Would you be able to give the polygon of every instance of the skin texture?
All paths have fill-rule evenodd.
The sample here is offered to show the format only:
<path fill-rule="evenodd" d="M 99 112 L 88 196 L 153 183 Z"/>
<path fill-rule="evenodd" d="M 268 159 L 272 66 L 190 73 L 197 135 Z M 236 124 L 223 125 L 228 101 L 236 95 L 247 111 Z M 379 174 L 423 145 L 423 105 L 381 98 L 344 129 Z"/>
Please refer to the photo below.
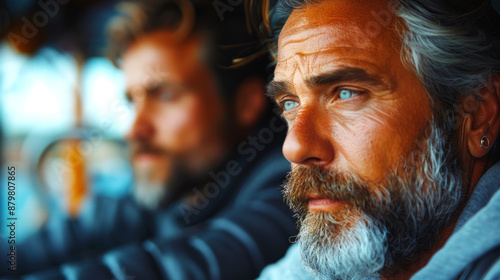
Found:
<path fill-rule="evenodd" d="M 286 101 L 294 101 L 295 107 L 282 113 L 289 124 L 288 135 L 284 144 L 283 153 L 294 165 L 315 165 L 344 172 L 355 173 L 365 180 L 376 182 L 383 182 L 386 172 L 395 165 L 399 158 L 409 153 L 415 140 L 431 116 L 430 105 L 424 89 L 418 78 L 402 65 L 398 51 L 399 42 L 395 32 L 388 28 L 382 28 L 377 36 L 370 37 L 364 32 L 365 28 L 373 19 L 369 12 L 387 9 L 382 1 L 366 1 L 357 5 L 349 5 L 350 1 L 326 1 L 319 4 L 294 11 L 284 27 L 279 40 L 278 62 L 275 73 L 275 82 L 288 84 L 286 88 L 276 91 L 275 101 L 282 106 Z M 330 82 L 315 86 L 308 85 L 307 80 L 339 70 L 350 74 L 342 75 L 357 77 L 346 81 Z M 343 89 L 350 89 L 358 95 L 345 99 L 340 99 L 339 93 Z M 360 70 L 378 80 L 376 85 L 372 80 L 361 78 Z"/>
<path fill-rule="evenodd" d="M 371 11 L 386 11 L 389 7 L 382 1 L 324 1 L 293 12 L 282 30 L 278 45 L 278 60 L 274 79 L 268 89 L 282 109 L 289 128 L 283 148 L 284 155 L 292 164 L 292 168 L 299 166 L 315 166 L 341 173 L 356 174 L 365 181 L 383 185 L 387 172 L 395 168 L 400 158 L 405 157 L 411 152 L 416 140 L 425 128 L 428 120 L 432 118 L 431 105 L 424 88 L 418 77 L 406 68 L 400 60 L 400 42 L 392 24 L 387 27 L 380 26 L 379 33 L 366 33 L 367 27 L 374 20 Z M 451 230 L 445 228 L 442 238 L 431 252 L 426 252 L 415 264 L 391 276 L 391 279 L 407 279 L 424 265 L 449 236 Z M 341 209 L 342 201 L 325 201 L 315 193 L 310 193 L 309 211 L 324 211 L 335 213 Z M 349 98 L 341 98 L 342 90 L 350 90 Z M 310 82 L 321 75 L 325 78 L 319 84 Z"/>
<path fill-rule="evenodd" d="M 226 108 L 217 90 L 213 75 L 201 60 L 202 42 L 201 36 L 195 35 L 181 41 L 170 31 L 157 31 L 142 36 L 128 49 L 123 58 L 123 68 L 126 78 L 127 96 L 135 106 L 136 118 L 126 138 L 135 146 L 132 159 L 134 166 L 151 169 L 150 179 L 155 182 L 163 182 L 168 180 L 175 164 L 181 164 L 192 174 L 201 173 L 221 160 L 225 153 L 226 141 L 225 126 Z"/>
<path fill-rule="evenodd" d="M 399 159 L 407 157 L 419 135 L 424 132 L 426 122 L 433 117 L 429 99 L 421 82 L 401 61 L 400 48 L 401 42 L 395 30 L 396 19 L 386 1 L 354 1 L 336 0 L 307 5 L 293 12 L 283 28 L 278 43 L 278 58 L 274 81 L 269 84 L 268 92 L 282 109 L 289 128 L 288 134 L 283 147 L 284 156 L 292 162 L 293 169 L 299 166 L 318 166 L 323 169 L 341 173 L 354 174 L 369 182 L 383 184 L 388 171 L 395 168 Z M 469 186 L 465 186 L 467 197 L 481 176 L 493 163 L 488 155 L 489 149 L 480 148 L 480 138 L 485 135 L 492 141 L 496 140 L 500 127 L 499 111 L 500 89 L 499 76 L 494 76 L 492 87 L 486 86 L 482 93 L 477 109 L 469 113 L 470 125 L 463 127 L 465 137 L 458 149 L 463 158 L 470 158 L 471 173 Z M 407 279 L 426 264 L 432 256 L 450 236 L 462 208 L 460 208 L 452 222 L 442 230 L 436 245 L 418 257 L 414 264 L 391 276 L 390 279 Z M 337 212 L 342 201 L 331 201 L 311 192 L 309 196 L 309 211 Z M 381 14 L 388 16 L 381 21 Z"/>

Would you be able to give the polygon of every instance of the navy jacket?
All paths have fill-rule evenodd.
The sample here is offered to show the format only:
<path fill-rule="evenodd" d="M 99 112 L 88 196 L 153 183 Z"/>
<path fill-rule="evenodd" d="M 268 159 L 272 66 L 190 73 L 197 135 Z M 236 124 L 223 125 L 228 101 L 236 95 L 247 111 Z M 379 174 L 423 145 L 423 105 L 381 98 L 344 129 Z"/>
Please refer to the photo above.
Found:
<path fill-rule="evenodd" d="M 229 161 L 219 170 L 211 173 L 212 181 L 203 189 L 192 190 L 194 199 L 190 202 L 178 200 L 159 212 L 149 212 L 139 209 L 131 198 L 118 200 L 99 198 L 77 220 L 51 221 L 42 231 L 18 246 L 17 271 L 15 275 L 1 271 L 0 275 L 11 276 L 27 275 L 25 279 L 190 279 L 255 279 L 265 265 L 276 261 L 283 256 L 289 245 L 289 237 L 296 234 L 295 222 L 282 197 L 280 187 L 290 166 L 280 153 L 285 127 L 271 119 L 270 125 L 260 129 L 253 138 L 249 138 L 237 147 L 234 159 Z"/>

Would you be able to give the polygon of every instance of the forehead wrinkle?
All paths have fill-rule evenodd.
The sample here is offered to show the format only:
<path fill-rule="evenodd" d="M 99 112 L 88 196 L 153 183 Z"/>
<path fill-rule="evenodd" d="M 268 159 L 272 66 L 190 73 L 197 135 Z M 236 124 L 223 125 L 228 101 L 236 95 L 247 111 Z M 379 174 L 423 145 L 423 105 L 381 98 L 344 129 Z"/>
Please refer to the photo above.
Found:
<path fill-rule="evenodd" d="M 348 67 L 342 67 L 332 71 L 306 77 L 305 82 L 308 87 L 311 88 L 319 87 L 319 86 L 332 84 L 344 82 L 361 82 L 378 89 L 378 90 L 383 91 L 390 89 L 392 87 L 390 82 L 388 83 L 378 76 L 378 75 L 370 73 L 361 68 L 346 66 Z"/>
<path fill-rule="evenodd" d="M 303 43 L 319 46 L 330 43 L 323 40 L 324 36 L 331 37 L 333 41 L 345 40 L 344 44 L 348 47 L 374 47 L 371 37 L 366 35 L 365 27 L 360 22 L 360 18 L 374 18 L 369 13 L 365 15 L 356 14 L 347 18 L 345 13 L 335 16 L 339 11 L 333 12 L 323 11 L 321 16 L 316 14 L 314 17 L 309 16 L 301 10 L 294 10 L 285 24 L 278 39 L 278 45 L 292 45 Z M 351 2 L 350 9 L 353 9 Z M 349 40 L 355 38 L 357 40 Z M 323 15 L 326 12 L 327 16 Z"/>
<path fill-rule="evenodd" d="M 393 78 L 394 73 L 391 72 L 390 65 L 380 65 L 370 62 L 370 57 L 363 58 L 363 56 L 357 58 L 353 57 L 346 58 L 337 56 L 333 57 L 329 57 L 326 52 L 318 51 L 310 54 L 306 54 L 298 52 L 286 59 L 283 59 L 278 62 L 276 68 L 276 74 L 280 74 L 285 77 L 296 74 L 295 72 L 299 72 L 298 74 L 303 75 L 303 71 L 319 73 L 318 76 L 322 73 L 332 72 L 341 68 L 359 68 L 365 71 L 369 75 L 377 77 L 382 83 L 386 85 L 387 89 L 395 90 L 397 88 L 397 84 Z M 351 50 L 354 48 L 346 48 L 345 49 Z"/>
<path fill-rule="evenodd" d="M 378 47 L 374 45 L 371 41 L 367 39 L 362 41 L 358 40 L 351 42 L 345 38 L 353 38 L 357 35 L 353 34 L 348 35 L 344 34 L 340 35 L 336 32 L 330 32 L 316 33 L 311 37 L 303 39 L 289 40 L 286 36 L 280 37 L 281 39 L 278 45 L 278 62 L 290 59 L 297 55 L 300 56 L 315 55 L 334 50 L 345 49 L 350 51 L 357 50 L 362 50 L 369 48 L 377 49 Z M 307 46 L 312 48 L 307 51 L 300 47 Z M 329 41 L 321 40 L 321 37 L 325 38 L 325 36 L 329 37 Z M 291 53 L 286 57 L 282 57 L 286 53 Z M 351 32 L 355 34 L 359 32 Z M 296 35 L 304 35 L 299 33 Z M 298 52 L 297 49 L 302 49 Z M 329 29 L 335 29 L 334 27 Z M 337 36 L 333 35 L 337 34 Z"/>
<path fill-rule="evenodd" d="M 284 44 L 291 45 L 308 43 L 308 41 L 312 41 L 314 40 L 318 41 L 317 37 L 320 37 L 324 35 L 328 35 L 332 33 L 330 32 L 314 32 L 315 30 L 320 29 L 320 28 L 313 28 L 312 30 L 314 33 L 314 35 L 310 36 L 304 36 L 301 32 L 297 32 L 296 29 L 298 28 L 294 28 L 294 33 L 286 34 L 287 32 L 284 34 L 282 34 L 281 41 L 285 40 Z"/>
<path fill-rule="evenodd" d="M 362 49 L 363 48 L 346 46 L 344 47 L 336 45 L 337 46 L 329 47 L 325 47 L 321 49 L 313 51 L 308 52 L 304 51 L 297 51 L 293 53 L 289 56 L 285 58 L 278 58 L 277 63 L 284 62 L 291 60 L 296 56 L 301 57 L 311 56 L 314 55 L 314 60 L 317 60 L 320 55 L 327 53 L 330 51 L 341 50 L 343 49 L 351 52 L 357 50 L 364 50 Z"/>
<path fill-rule="evenodd" d="M 299 59 L 283 61 L 276 67 L 276 76 L 282 75 L 285 79 L 291 76 L 287 75 L 299 75 L 304 83 L 310 88 L 316 87 L 316 84 L 326 84 L 321 80 L 328 80 L 327 75 L 338 75 L 339 81 L 344 81 L 359 82 L 364 82 L 369 86 L 377 87 L 379 91 L 395 91 L 398 87 L 396 81 L 391 73 L 382 72 L 376 65 L 363 59 L 350 59 L 344 62 L 342 58 L 333 58 L 329 61 L 325 61 L 320 64 L 316 61 L 321 58 L 319 53 L 312 57 L 302 57 Z M 304 71 L 307 73 L 316 72 L 319 74 L 312 74 L 304 75 Z M 308 71 L 308 68 L 317 68 L 316 71 Z M 355 71 L 349 74 L 349 70 Z"/>
<path fill-rule="evenodd" d="M 294 11 L 285 25 L 279 38 L 278 63 L 287 60 L 292 59 L 296 56 L 303 58 L 305 56 L 314 54 L 314 62 L 310 63 L 316 67 L 322 67 L 325 65 L 316 66 L 318 55 L 329 50 L 340 50 L 345 49 L 356 52 L 357 49 L 364 50 L 368 48 L 375 50 L 381 50 L 387 46 L 378 43 L 369 36 L 367 36 L 365 31 L 366 27 L 362 25 L 373 18 L 373 11 L 386 10 L 390 8 L 385 1 L 350 1 L 336 0 L 335 9 L 331 10 L 333 4 L 326 6 L 326 9 L 314 9 L 316 5 L 321 5 L 323 2 L 309 4 L 299 9 Z M 384 27 L 378 35 L 379 39 L 386 40 L 390 40 L 394 32 L 394 27 L 391 23 L 391 26 Z M 307 66 L 302 62 L 300 66 L 302 67 Z M 303 46 L 308 46 L 308 48 L 300 48 Z M 327 34 L 327 40 L 323 40 Z M 282 57 L 287 54 L 289 57 Z"/>

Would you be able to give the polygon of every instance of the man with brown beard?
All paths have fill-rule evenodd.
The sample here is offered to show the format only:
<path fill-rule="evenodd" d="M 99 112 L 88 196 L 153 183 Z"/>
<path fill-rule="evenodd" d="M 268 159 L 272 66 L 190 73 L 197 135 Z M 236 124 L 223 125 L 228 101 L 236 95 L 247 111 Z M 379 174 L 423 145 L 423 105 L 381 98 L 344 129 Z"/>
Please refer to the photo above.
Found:
<path fill-rule="evenodd" d="M 121 3 L 122 13 L 111 27 L 112 56 L 124 71 L 127 97 L 135 109 L 135 119 L 127 137 L 133 146 L 132 159 L 137 182 L 132 196 L 121 199 L 95 198 L 77 219 L 52 220 L 39 232 L 17 245 L 17 274 L 4 270 L 0 274 L 13 277 L 31 273 L 28 279 L 157 279 L 180 280 L 222 279 L 233 280 L 255 279 L 265 265 L 281 259 L 290 244 L 288 238 L 296 233 L 292 214 L 283 200 L 279 187 L 290 167 L 280 150 L 287 126 L 272 111 L 272 105 L 265 97 L 266 68 L 270 60 L 253 54 L 259 38 L 247 29 L 244 4 L 223 13 L 216 9 L 212 0 L 141 0 Z"/>
<path fill-rule="evenodd" d="M 463 1 L 459 3 L 448 1 L 363 0 L 305 1 L 281 1 L 276 8 L 274 22 L 283 24 L 277 44 L 277 61 L 274 80 L 268 84 L 268 93 L 278 104 L 288 125 L 288 134 L 283 147 L 284 156 L 293 164 L 285 186 L 284 195 L 290 206 L 299 216 L 300 231 L 298 241 L 281 261 L 265 270 L 261 279 L 410 279 L 480 279 L 500 279 L 500 168 L 497 136 L 500 128 L 500 18 L 488 1 Z"/>

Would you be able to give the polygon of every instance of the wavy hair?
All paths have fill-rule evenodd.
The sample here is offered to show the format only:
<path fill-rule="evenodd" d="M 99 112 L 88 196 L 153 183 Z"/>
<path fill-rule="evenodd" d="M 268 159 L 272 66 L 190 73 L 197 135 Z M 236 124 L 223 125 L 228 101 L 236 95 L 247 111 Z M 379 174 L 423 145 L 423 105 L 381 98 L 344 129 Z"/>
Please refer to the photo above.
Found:
<path fill-rule="evenodd" d="M 430 99 L 434 109 L 447 131 L 451 134 L 456 126 L 457 114 L 464 113 L 457 106 L 464 96 L 470 96 L 481 99 L 481 91 L 492 90 L 492 86 L 500 86 L 493 84 L 493 75 L 500 75 L 500 16 L 491 5 L 490 0 L 466 0 L 462 1 L 440 0 L 391 0 L 393 12 L 398 19 L 397 27 L 402 41 L 401 59 L 409 69 L 415 72 L 424 86 Z M 282 27 L 292 12 L 307 5 L 316 3 L 321 0 L 279 0 L 271 13 L 272 30 L 268 46 L 272 55 L 277 57 L 277 40 Z M 492 154 L 500 155 L 499 139 L 492 148 Z"/>
<path fill-rule="evenodd" d="M 451 109 L 463 96 L 472 95 L 479 97 L 481 91 L 490 90 L 493 75 L 500 74 L 500 17 L 491 6 L 489 1 L 462 1 L 460 5 L 447 1 L 440 1 L 420 0 L 414 1 L 398 0 L 396 4 L 395 13 L 404 22 L 404 27 L 400 29 L 400 35 L 403 43 L 402 60 L 407 63 L 418 76 L 438 108 Z"/>
<path fill-rule="evenodd" d="M 256 33 L 252 31 L 248 25 L 244 5 L 238 5 L 224 14 L 224 21 L 221 20 L 211 0 L 127 0 L 119 3 L 116 8 L 118 15 L 111 20 L 107 27 L 108 40 L 109 44 L 107 52 L 109 57 L 116 66 L 120 66 L 120 59 L 132 43 L 145 34 L 160 30 L 164 30 L 177 33 L 180 38 L 186 38 L 200 32 L 204 36 L 203 45 L 204 56 L 202 59 L 214 74 L 218 88 L 224 100 L 228 102 L 233 101 L 234 94 L 239 85 L 246 79 L 253 76 L 258 76 L 265 80 L 269 77 L 268 59 L 262 55 L 263 51 L 257 51 L 260 40 Z"/>

